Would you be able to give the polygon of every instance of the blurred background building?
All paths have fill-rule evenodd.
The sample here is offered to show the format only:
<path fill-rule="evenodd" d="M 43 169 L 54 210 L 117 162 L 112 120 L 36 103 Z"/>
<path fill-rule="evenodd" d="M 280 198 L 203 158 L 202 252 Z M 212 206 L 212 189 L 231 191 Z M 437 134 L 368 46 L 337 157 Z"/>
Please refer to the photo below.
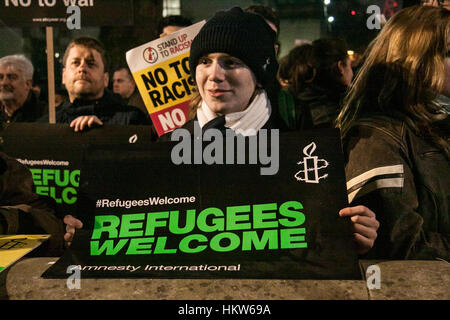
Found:
<path fill-rule="evenodd" d="M 386 19 L 400 9 L 420 2 L 419 0 L 252 0 L 125 0 L 131 3 L 133 16 L 133 25 L 123 26 L 90 27 L 81 25 L 81 30 L 70 30 L 64 27 L 54 27 L 55 67 L 56 82 L 61 83 L 61 60 L 66 46 L 71 39 L 84 35 L 96 37 L 103 42 L 108 50 L 111 68 L 125 63 L 125 51 L 138 46 L 157 38 L 158 34 L 157 27 L 161 19 L 166 16 L 179 14 L 191 19 L 194 23 L 211 17 L 216 11 L 238 5 L 244 8 L 254 4 L 270 6 L 278 12 L 280 19 L 280 33 L 279 40 L 281 47 L 279 57 L 283 57 L 296 45 L 306 41 L 312 41 L 321 37 L 334 36 L 344 38 L 355 53 L 362 52 L 369 42 L 375 37 L 379 30 L 375 29 L 368 29 L 366 23 L 370 16 L 367 12 L 367 8 L 371 5 L 377 5 Z M 0 17 L 0 57 L 16 53 L 25 53 L 32 61 L 35 67 L 35 80 L 45 85 L 47 77 L 47 67 L 45 50 L 46 46 L 45 27 L 20 27 L 8 25 Z M 45 87 L 41 97 L 45 98 Z"/>

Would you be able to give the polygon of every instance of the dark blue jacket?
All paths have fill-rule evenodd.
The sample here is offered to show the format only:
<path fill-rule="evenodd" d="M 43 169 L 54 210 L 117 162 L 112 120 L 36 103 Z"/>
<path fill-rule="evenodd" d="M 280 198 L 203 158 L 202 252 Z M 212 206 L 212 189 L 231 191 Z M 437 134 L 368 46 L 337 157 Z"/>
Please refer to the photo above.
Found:
<path fill-rule="evenodd" d="M 141 110 L 136 107 L 126 105 L 108 90 L 105 89 L 104 95 L 100 99 L 87 101 L 85 100 L 75 99 L 73 103 L 67 101 L 56 110 L 56 123 L 65 123 L 70 124 L 75 119 L 80 116 L 96 115 L 104 124 L 123 125 L 147 125 L 151 124 L 149 118 Z M 48 115 L 38 120 L 41 122 L 48 122 Z"/>

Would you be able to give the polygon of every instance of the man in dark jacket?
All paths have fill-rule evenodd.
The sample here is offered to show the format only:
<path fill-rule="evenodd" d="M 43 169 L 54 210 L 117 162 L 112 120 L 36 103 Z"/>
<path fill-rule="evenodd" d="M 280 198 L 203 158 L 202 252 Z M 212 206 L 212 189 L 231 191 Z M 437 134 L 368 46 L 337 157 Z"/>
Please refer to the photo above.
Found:
<path fill-rule="evenodd" d="M 139 125 L 150 124 L 148 118 L 142 111 L 135 107 L 127 106 L 118 98 L 113 95 L 107 88 L 109 80 L 109 76 L 106 68 L 107 64 L 105 51 L 101 44 L 96 40 L 91 38 L 83 37 L 74 40 L 69 44 L 63 58 L 63 64 L 62 81 L 66 88 L 70 100 L 59 107 L 56 113 L 56 123 L 69 123 L 72 128 L 76 131 L 80 131 L 87 127 L 91 127 L 95 125 L 109 124 L 128 125 Z"/>
<path fill-rule="evenodd" d="M 45 112 L 45 104 L 39 100 L 37 96 L 31 89 L 34 69 L 32 64 L 24 55 L 11 55 L 0 58 L 0 123 L 23 122 L 33 122 L 42 117 Z"/>
<path fill-rule="evenodd" d="M 126 104 L 137 107 L 141 110 L 148 115 L 148 112 L 137 88 L 136 84 L 130 71 L 127 67 L 121 66 L 114 72 L 113 77 L 113 93 L 120 95 Z"/>

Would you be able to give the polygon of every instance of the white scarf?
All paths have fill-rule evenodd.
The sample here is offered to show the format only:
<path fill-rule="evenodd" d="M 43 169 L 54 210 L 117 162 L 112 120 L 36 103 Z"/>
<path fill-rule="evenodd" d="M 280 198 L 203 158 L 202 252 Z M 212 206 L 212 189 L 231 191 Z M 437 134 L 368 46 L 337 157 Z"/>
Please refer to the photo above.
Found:
<path fill-rule="evenodd" d="M 271 105 L 266 93 L 265 90 L 261 90 L 254 98 L 248 107 L 243 111 L 232 113 L 225 115 L 225 127 L 230 128 L 238 134 L 241 134 L 245 136 L 256 135 L 259 129 L 261 129 L 268 120 L 271 113 Z M 219 116 L 212 111 L 203 100 L 201 107 L 197 109 L 197 117 L 200 127 L 202 127 L 207 123 L 217 117 Z"/>

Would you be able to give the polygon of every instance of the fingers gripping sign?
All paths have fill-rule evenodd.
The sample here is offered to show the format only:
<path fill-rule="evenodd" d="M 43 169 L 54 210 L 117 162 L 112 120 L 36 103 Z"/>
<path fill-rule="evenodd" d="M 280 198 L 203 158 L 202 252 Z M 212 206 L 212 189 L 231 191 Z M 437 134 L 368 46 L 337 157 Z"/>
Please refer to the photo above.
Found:
<path fill-rule="evenodd" d="M 90 116 L 80 116 L 75 119 L 70 123 L 70 127 L 73 128 L 75 132 L 83 131 L 84 129 L 88 127 L 90 128 L 97 125 L 101 126 L 103 123 L 97 116 L 93 115 L 88 115 Z"/>
<path fill-rule="evenodd" d="M 339 215 L 342 217 L 349 217 L 352 224 L 352 231 L 353 229 L 358 254 L 365 254 L 372 248 L 377 237 L 377 231 L 380 225 L 376 218 L 375 213 L 368 208 L 364 206 L 356 206 L 354 207 L 348 207 L 340 210 Z"/>
<path fill-rule="evenodd" d="M 83 227 L 83 223 L 78 219 L 70 215 L 66 215 L 63 220 L 66 225 L 66 232 L 64 236 L 66 247 L 70 246 L 74 236 L 76 229 L 80 229 Z"/>

